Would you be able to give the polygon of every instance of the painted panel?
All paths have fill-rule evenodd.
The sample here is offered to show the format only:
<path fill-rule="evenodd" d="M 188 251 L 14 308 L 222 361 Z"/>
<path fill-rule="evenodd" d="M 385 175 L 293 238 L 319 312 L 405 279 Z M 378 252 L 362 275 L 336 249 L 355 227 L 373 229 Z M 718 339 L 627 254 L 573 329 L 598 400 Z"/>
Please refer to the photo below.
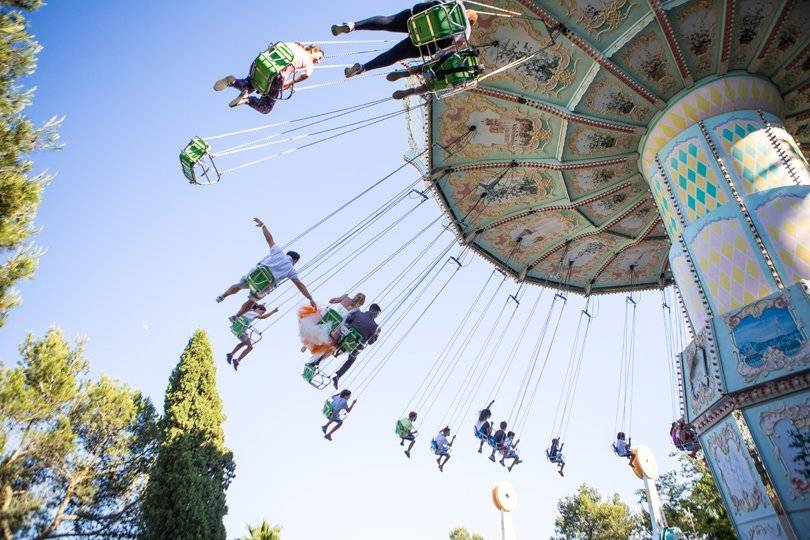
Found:
<path fill-rule="evenodd" d="M 579 49 L 569 48 L 560 43 L 553 46 L 545 28 L 532 20 L 533 16 L 517 3 L 511 2 L 507 5 L 510 10 L 521 9 L 527 14 L 527 19 L 514 18 L 508 19 L 495 16 L 481 15 L 472 37 L 474 43 L 497 43 L 497 45 L 482 47 L 480 59 L 486 70 L 483 75 L 533 54 L 531 59 L 487 79 L 487 87 L 496 88 L 563 107 L 567 105 L 576 89 L 575 81 L 582 79 L 593 61 Z"/>
<path fill-rule="evenodd" d="M 685 132 L 675 142 L 664 149 L 660 161 L 669 180 L 669 184 L 676 199 L 679 207 L 688 224 L 693 223 L 702 217 L 730 200 L 727 185 L 717 169 L 713 157 L 696 125 Z"/>
<path fill-rule="evenodd" d="M 684 379 L 684 392 L 686 408 L 687 420 L 691 422 L 722 396 L 722 382 L 712 324 L 703 328 L 694 339 L 680 355 L 681 366 Z"/>
<path fill-rule="evenodd" d="M 449 174 L 438 182 L 450 207 L 457 219 L 467 218 L 465 222 L 469 228 L 477 229 L 510 215 L 514 215 L 532 208 L 554 203 L 567 204 L 568 200 L 558 172 L 525 167 L 510 168 L 507 163 L 503 167 L 466 171 L 457 171 Z"/>
<path fill-rule="evenodd" d="M 701 435 L 701 444 L 732 518 L 742 538 L 786 538 L 778 522 L 764 485 L 757 471 L 733 416 L 730 415 Z M 772 534 L 763 536 L 762 533 L 770 530 Z"/>
<path fill-rule="evenodd" d="M 774 292 L 776 288 L 758 249 L 749 230 L 742 220 L 735 205 L 727 205 L 712 217 L 685 231 L 684 237 L 690 250 L 705 291 L 716 315 L 721 315 L 749 304 Z"/>
<path fill-rule="evenodd" d="M 692 325 L 696 331 L 700 331 L 705 325 L 708 319 L 708 315 L 704 306 L 701 292 L 695 278 L 690 270 L 688 261 L 679 244 L 674 244 L 670 250 L 670 267 L 676 282 L 678 286 Z"/>
<path fill-rule="evenodd" d="M 716 71 L 718 52 L 721 42 L 721 32 L 723 12 L 723 3 L 713 0 L 696 0 L 673 8 L 668 14 L 672 27 L 685 61 L 694 80 L 700 80 Z"/>
<path fill-rule="evenodd" d="M 740 194 L 747 195 L 768 189 L 794 184 L 779 155 L 769 140 L 765 124 L 755 111 L 744 111 L 707 120 L 705 124 L 717 148 L 725 154 L 723 158 L 725 163 L 731 165 L 728 169 Z"/>
<path fill-rule="evenodd" d="M 810 361 L 810 344 L 807 340 L 806 329 L 799 310 L 807 305 L 799 286 L 794 286 L 791 291 L 781 292 L 753 303 L 724 317 L 724 325 L 729 331 L 729 360 L 735 359 L 735 374 L 728 376 L 733 382 L 734 390 L 770 379 L 777 378 L 804 368 Z"/>
<path fill-rule="evenodd" d="M 671 197 L 665 184 L 661 173 L 656 166 L 653 173 L 649 178 L 649 184 L 660 215 L 670 239 L 675 241 L 681 236 L 681 224 Z"/>
<path fill-rule="evenodd" d="M 611 75 L 605 70 L 601 69 L 577 105 L 575 111 L 594 116 L 598 116 L 627 123 L 646 125 L 652 118 L 656 111 L 652 105 L 630 89 L 623 83 Z"/>
<path fill-rule="evenodd" d="M 748 202 L 748 207 L 753 221 L 783 282 L 786 286 L 804 279 L 810 279 L 810 188 L 803 186 L 797 186 L 759 194 L 750 198 Z"/>
<path fill-rule="evenodd" d="M 788 515 L 796 531 L 810 531 L 807 525 L 810 518 L 810 454 L 810 450 L 807 446 L 810 440 L 810 391 L 804 391 L 784 398 L 746 408 L 743 412 L 745 419 L 770 478 Z"/>
<path fill-rule="evenodd" d="M 621 163 L 610 165 L 566 170 L 562 172 L 570 198 L 575 200 L 619 184 L 638 174 L 635 160 L 628 160 Z"/>

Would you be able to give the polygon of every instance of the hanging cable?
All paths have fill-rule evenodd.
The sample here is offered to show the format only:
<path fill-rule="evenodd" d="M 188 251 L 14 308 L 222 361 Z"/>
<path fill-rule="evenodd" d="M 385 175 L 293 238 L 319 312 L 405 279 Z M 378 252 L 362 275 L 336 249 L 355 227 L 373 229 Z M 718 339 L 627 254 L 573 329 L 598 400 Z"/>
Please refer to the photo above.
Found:
<path fill-rule="evenodd" d="M 203 137 L 206 141 L 211 141 L 238 135 L 255 132 L 299 122 L 321 117 L 328 116 L 346 111 L 354 112 L 360 110 L 388 101 L 393 99 L 389 97 L 387 98 L 382 98 L 359 104 L 324 112 L 306 116 L 290 120 L 277 122 L 222 134 Z"/>
<path fill-rule="evenodd" d="M 625 299 L 624 325 L 620 363 L 619 380 L 616 410 L 616 417 L 614 427 L 614 432 L 623 431 L 629 435 L 632 431 L 632 415 L 635 355 L 635 334 L 637 303 L 631 291 Z M 630 271 L 632 288 L 634 273 L 634 268 L 631 264 Z"/>
<path fill-rule="evenodd" d="M 561 294 L 556 293 L 549 308 L 528 363 L 520 387 L 519 385 L 518 396 L 513 404 L 508 417 L 515 426 L 518 426 L 524 410 L 525 401 L 534 376 L 541 353 L 545 342 L 555 309 L 561 301 L 563 307 L 560 309 L 552 335 L 547 347 L 548 352 L 550 353 L 559 323 L 562 317 L 567 298 Z M 537 379 L 538 385 L 541 378 L 550 354 L 547 354 L 539 375 Z"/>
<path fill-rule="evenodd" d="M 667 366 L 669 377 L 668 383 L 670 394 L 671 417 L 676 419 L 676 396 L 674 387 L 677 383 L 674 366 L 675 357 L 674 330 L 672 320 L 672 316 L 671 303 L 668 297 L 666 288 L 661 288 L 661 305 L 665 339 L 665 361 Z"/>
<path fill-rule="evenodd" d="M 504 365 L 489 394 L 496 401 L 498 397 L 516 356 L 517 350 L 522 342 L 522 338 L 527 335 L 528 327 L 534 316 L 543 296 L 546 288 L 541 288 L 532 308 L 519 332 L 516 334 L 516 338 L 511 350 L 507 356 Z"/>
<path fill-rule="evenodd" d="M 447 352 L 452 348 L 462 333 L 463 327 L 471 320 L 471 316 L 476 307 L 483 297 L 483 294 L 497 271 L 493 270 L 483 285 L 478 293 L 472 296 L 473 300 L 470 306 L 463 315 L 455 329 L 450 335 L 450 338 L 442 350 L 437 357 L 437 361 L 433 362 L 430 368 L 407 403 L 403 411 L 399 416 L 403 416 L 414 404 L 419 408 L 419 403 L 424 403 L 429 381 L 433 378 L 434 372 L 439 370 Z M 417 399 L 421 393 L 422 397 Z"/>

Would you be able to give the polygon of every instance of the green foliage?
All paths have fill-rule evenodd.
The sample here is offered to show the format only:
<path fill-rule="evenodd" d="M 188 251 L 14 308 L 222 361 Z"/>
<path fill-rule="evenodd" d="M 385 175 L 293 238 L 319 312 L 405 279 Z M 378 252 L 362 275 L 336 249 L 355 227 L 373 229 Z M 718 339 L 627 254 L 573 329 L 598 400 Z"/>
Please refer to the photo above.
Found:
<path fill-rule="evenodd" d="M 678 456 L 680 468 L 658 476 L 657 485 L 668 525 L 680 528 L 690 538 L 710 538 L 714 540 L 734 540 L 736 535 L 725 510 L 721 496 L 715 484 L 709 469 L 701 459 L 694 459 L 681 452 Z M 643 490 L 638 492 L 641 501 L 646 505 L 646 494 Z"/>
<path fill-rule="evenodd" d="M 222 425 L 224 420 L 220 398 L 216 389 L 216 373 L 212 350 L 205 332 L 198 329 L 190 340 L 170 378 L 165 397 L 162 425 L 162 439 L 157 460 L 150 474 L 143 510 L 145 531 L 142 537 L 146 539 L 200 539 L 213 540 L 226 538 L 222 519 L 227 512 L 225 493 L 234 475 L 235 466 L 231 452 L 225 446 Z"/>
<path fill-rule="evenodd" d="M 793 429 L 790 431 L 791 441 L 789 446 L 796 449 L 797 453 L 793 460 L 799 468 L 799 470 L 805 480 L 810 480 L 810 432 L 799 429 Z"/>
<path fill-rule="evenodd" d="M 260 525 L 255 527 L 248 525 L 248 534 L 241 540 L 280 540 L 282 528 L 281 526 L 272 526 L 266 519 Z"/>
<path fill-rule="evenodd" d="M 0 534 L 6 539 L 17 537 L 44 538 L 67 534 L 101 537 L 134 537 L 138 534 L 139 503 L 157 447 L 157 420 L 152 404 L 137 392 L 105 378 L 90 382 L 81 342 L 71 347 L 59 330 L 51 329 L 40 341 L 29 335 L 20 349 L 21 361 L 13 368 L 0 367 Z"/>
<path fill-rule="evenodd" d="M 627 505 L 615 493 L 610 500 L 603 501 L 601 495 L 593 488 L 584 484 L 579 487 L 576 494 L 561 499 L 558 503 L 559 516 L 555 519 L 555 540 L 585 539 L 614 540 L 625 540 L 632 537 L 640 532 L 640 523 L 638 514 L 632 513 Z"/>
<path fill-rule="evenodd" d="M 53 118 L 36 128 L 23 112 L 32 103 L 33 89 L 24 89 L 17 80 L 33 73 L 36 68 L 36 59 L 41 47 L 28 32 L 27 22 L 21 10 L 31 10 L 39 8 L 42 0 L 1 0 L 0 5 L 0 195 L 0 296 L 0 327 L 5 323 L 9 310 L 20 303 L 19 294 L 12 288 L 19 280 L 31 278 L 35 272 L 40 252 L 26 243 L 36 231 L 34 220 L 43 190 L 52 177 L 47 174 L 32 174 L 33 164 L 25 157 L 37 150 L 59 148 L 57 129 L 62 120 Z"/>
<path fill-rule="evenodd" d="M 457 527 L 452 530 L 449 534 L 450 540 L 484 540 L 482 536 L 477 533 L 470 533 L 466 528 L 462 527 Z"/>

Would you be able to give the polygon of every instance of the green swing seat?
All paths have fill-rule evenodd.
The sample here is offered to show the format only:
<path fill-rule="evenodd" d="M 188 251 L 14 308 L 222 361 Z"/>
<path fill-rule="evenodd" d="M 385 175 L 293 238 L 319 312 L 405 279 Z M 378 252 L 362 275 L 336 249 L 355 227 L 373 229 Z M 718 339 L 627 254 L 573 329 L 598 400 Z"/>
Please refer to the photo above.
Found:
<path fill-rule="evenodd" d="M 268 268 L 261 265 L 259 265 L 248 274 L 246 281 L 252 295 L 260 299 L 275 287 L 275 280 L 272 274 Z"/>
<path fill-rule="evenodd" d="M 427 72 L 425 78 L 425 84 L 431 92 L 440 92 L 462 88 L 475 83 L 478 77 L 483 71 L 483 67 L 479 64 L 476 54 L 472 51 L 464 51 L 452 54 L 436 62 Z"/>
<path fill-rule="evenodd" d="M 231 331 L 236 338 L 240 338 L 243 336 L 250 326 L 250 321 L 244 316 L 240 316 L 233 320 L 231 327 Z"/>
<path fill-rule="evenodd" d="M 301 377 L 309 384 L 317 389 L 325 389 L 331 382 L 331 377 L 314 366 L 305 366 Z"/>
<path fill-rule="evenodd" d="M 340 325 L 343 321 L 343 315 L 336 310 L 330 307 L 326 311 L 321 320 L 320 323 L 326 325 L 330 328 L 330 331 L 332 331 Z"/>
<path fill-rule="evenodd" d="M 468 21 L 462 4 L 458 2 L 440 4 L 411 16 L 407 22 L 408 32 L 412 42 L 417 48 L 433 44 L 440 40 L 453 37 L 466 32 Z"/>
<path fill-rule="evenodd" d="M 406 424 L 406 420 L 401 419 L 396 422 L 395 428 L 395 432 L 398 437 L 403 438 L 409 436 L 412 425 L 409 421 Z"/>
<path fill-rule="evenodd" d="M 195 136 L 184 148 L 179 155 L 182 171 L 185 177 L 193 184 L 212 184 L 218 182 L 220 175 L 215 166 L 209 152 L 211 148 L 210 144 L 201 138 Z M 207 156 L 210 167 L 202 160 Z"/>
<path fill-rule="evenodd" d="M 323 407 L 322 412 L 323 414 L 326 418 L 331 420 L 333 416 L 334 412 L 334 406 L 333 408 L 332 403 L 330 400 L 326 400 Z"/>
<path fill-rule="evenodd" d="M 345 352 L 350 353 L 356 349 L 362 342 L 363 338 L 359 331 L 353 328 L 350 328 L 348 333 L 343 339 L 340 344 L 339 350 Z"/>
<path fill-rule="evenodd" d="M 273 79 L 286 68 L 292 64 L 294 57 L 293 52 L 283 43 L 280 42 L 275 44 L 262 53 L 256 58 L 251 66 L 249 75 L 253 88 L 259 93 L 263 95 L 267 94 L 271 88 Z"/>

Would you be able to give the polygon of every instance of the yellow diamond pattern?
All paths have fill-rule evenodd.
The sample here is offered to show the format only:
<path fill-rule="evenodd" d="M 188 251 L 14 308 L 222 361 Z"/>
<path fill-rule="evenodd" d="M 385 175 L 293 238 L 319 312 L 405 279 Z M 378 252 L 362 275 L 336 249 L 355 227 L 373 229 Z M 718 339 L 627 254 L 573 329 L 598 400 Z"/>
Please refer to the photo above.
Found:
<path fill-rule="evenodd" d="M 681 234 L 681 225 L 666 187 L 663 182 L 660 172 L 656 169 L 655 174 L 650 177 L 649 184 L 656 204 L 663 222 L 670 238 L 675 239 L 679 238 Z"/>
<path fill-rule="evenodd" d="M 768 139 L 764 126 L 749 120 L 734 119 L 717 126 L 714 130 L 716 136 L 720 141 L 723 149 L 727 155 L 738 180 L 737 186 L 745 195 L 773 188 L 791 184 L 792 180 L 782 165 L 780 158 Z"/>
<path fill-rule="evenodd" d="M 698 139 L 690 139 L 674 147 L 665 160 L 664 166 L 668 169 L 670 180 L 670 185 L 680 201 L 681 209 L 685 214 L 689 223 L 693 223 L 708 212 L 727 202 L 727 196 L 720 188 L 713 168 L 709 167 L 706 152 Z"/>
<path fill-rule="evenodd" d="M 777 250 L 769 250 L 771 256 L 777 259 L 786 274 L 781 276 L 787 286 L 803 279 L 810 279 L 810 199 L 785 196 L 774 199 L 764 204 L 755 210 L 757 216 L 766 229 L 771 245 L 775 246 Z"/>
<path fill-rule="evenodd" d="M 770 294 L 777 288 L 768 280 L 757 262 L 759 253 L 750 244 L 739 221 L 734 217 L 709 224 L 700 231 L 691 244 L 696 262 L 702 276 L 704 288 L 711 297 L 716 308 L 720 315 L 749 304 Z"/>
<path fill-rule="evenodd" d="M 690 270 L 687 258 L 682 252 L 670 258 L 671 269 L 678 286 L 693 325 L 697 331 L 705 325 L 707 319 L 707 315 L 703 305 L 701 295 L 697 284 Z"/>
<path fill-rule="evenodd" d="M 762 109 L 778 116 L 782 114 L 783 102 L 778 90 L 770 82 L 751 76 L 741 75 L 724 77 L 702 86 L 685 96 L 663 114 L 652 128 L 644 145 L 642 155 L 642 170 L 649 173 L 655 158 L 662 148 L 672 140 L 678 133 L 700 121 L 720 114 L 737 111 Z"/>

